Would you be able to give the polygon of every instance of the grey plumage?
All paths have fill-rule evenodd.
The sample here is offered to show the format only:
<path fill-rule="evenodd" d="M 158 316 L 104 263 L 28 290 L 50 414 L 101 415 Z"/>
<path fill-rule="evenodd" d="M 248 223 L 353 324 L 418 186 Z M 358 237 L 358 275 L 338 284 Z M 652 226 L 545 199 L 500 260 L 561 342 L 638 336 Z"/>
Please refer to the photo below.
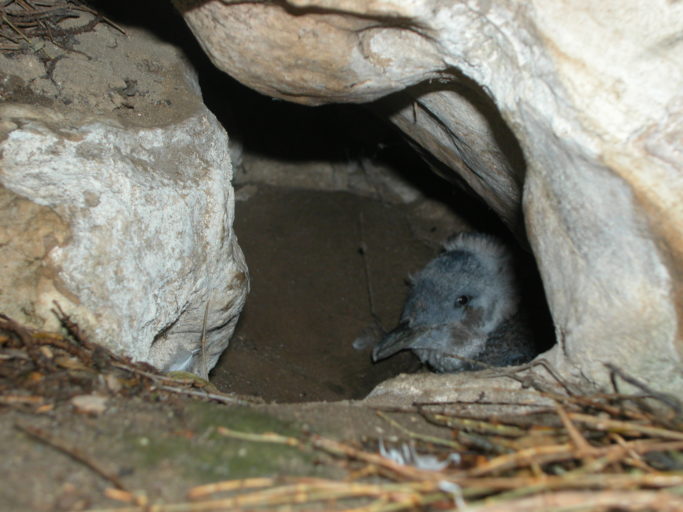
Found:
<path fill-rule="evenodd" d="M 512 259 L 507 249 L 492 236 L 476 233 L 464 233 L 443 244 L 445 251 L 429 263 L 414 277 L 409 295 L 405 303 L 399 326 L 385 336 L 373 350 L 373 361 L 379 361 L 405 349 L 412 349 L 423 363 L 427 363 L 435 370 L 441 372 L 456 372 L 486 367 L 460 358 L 478 361 L 491 366 L 505 366 L 519 364 L 529 361 L 536 355 L 531 335 L 520 313 L 519 293 L 515 279 Z"/>

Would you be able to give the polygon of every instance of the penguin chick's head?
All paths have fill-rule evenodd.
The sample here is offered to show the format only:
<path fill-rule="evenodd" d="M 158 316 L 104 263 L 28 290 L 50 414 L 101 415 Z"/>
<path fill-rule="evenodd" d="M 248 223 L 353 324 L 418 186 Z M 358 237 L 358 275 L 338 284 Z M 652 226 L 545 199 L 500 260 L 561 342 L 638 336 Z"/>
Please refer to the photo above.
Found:
<path fill-rule="evenodd" d="M 516 313 L 518 308 L 518 294 L 514 280 L 514 272 L 511 258 L 506 248 L 494 238 L 486 234 L 468 233 L 457 236 L 444 243 L 444 252 L 429 263 L 414 277 L 409 295 L 404 306 L 399 326 L 384 337 L 373 351 L 373 361 L 386 358 L 401 350 L 412 349 L 420 359 L 440 371 L 458 371 L 470 368 L 467 362 L 448 355 L 454 355 L 473 360 L 484 350 L 488 336 L 504 321 Z"/>

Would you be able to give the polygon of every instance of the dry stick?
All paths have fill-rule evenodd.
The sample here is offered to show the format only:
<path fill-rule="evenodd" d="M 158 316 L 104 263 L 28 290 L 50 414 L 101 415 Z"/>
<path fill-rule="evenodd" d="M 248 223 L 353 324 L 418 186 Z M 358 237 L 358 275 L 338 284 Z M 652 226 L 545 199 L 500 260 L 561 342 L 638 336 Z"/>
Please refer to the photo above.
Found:
<path fill-rule="evenodd" d="M 92 356 L 96 351 L 100 351 L 106 355 L 111 365 L 118 361 L 125 361 L 125 358 L 119 356 L 109 349 L 101 345 L 90 342 L 77 323 L 71 320 L 71 317 L 65 313 L 57 301 L 53 300 L 56 309 L 51 309 L 52 313 L 56 316 L 60 323 L 66 330 L 71 338 L 71 342 L 78 347 L 79 351 L 76 355 L 85 365 L 92 365 Z M 63 337 L 64 341 L 69 338 Z M 66 350 L 70 353 L 73 352 Z"/>
<path fill-rule="evenodd" d="M 357 510 L 363 511 L 386 512 L 416 507 L 443 500 L 445 492 L 436 492 L 440 482 L 449 479 L 443 473 L 416 471 L 403 467 L 408 473 L 398 474 L 395 470 L 395 464 L 378 455 L 364 452 L 340 443 L 322 438 L 313 438 L 313 446 L 337 455 L 351 457 L 391 469 L 394 476 L 423 477 L 427 475 L 431 478 L 400 484 L 389 484 L 378 486 L 367 484 L 338 482 L 310 478 L 297 480 L 298 484 L 286 485 L 229 498 L 198 502 L 119 509 L 116 512 L 194 512 L 235 508 L 245 506 L 271 506 L 367 496 L 376 496 L 377 502 Z M 508 496 L 543 492 L 549 490 L 575 489 L 616 488 L 627 490 L 639 485 L 659 488 L 683 486 L 683 475 L 580 475 L 570 478 L 563 477 L 459 478 L 453 480 L 463 487 L 463 496 L 484 496 L 496 491 L 509 490 Z M 294 445 L 301 443 L 298 439 L 276 434 L 256 434 L 239 432 L 223 429 L 229 435 L 249 440 Z M 683 446 L 681 442 L 648 446 L 653 449 L 672 449 Z M 247 485 L 248 480 L 224 484 L 230 489 L 253 486 Z M 254 488 L 270 482 L 252 478 Z M 495 498 L 493 503 L 488 507 L 505 505 Z M 490 510 L 516 510 L 498 508 Z M 539 500 L 532 497 L 524 500 Z M 635 491 L 642 494 L 646 491 Z"/>
<path fill-rule="evenodd" d="M 481 369 L 493 371 L 488 375 L 482 375 L 482 377 L 489 378 L 507 377 L 515 380 L 522 384 L 524 388 L 531 387 L 542 396 L 548 395 L 548 398 L 552 398 L 557 401 L 564 401 L 569 400 L 576 394 L 571 390 L 570 386 L 561 379 L 552 368 L 546 360 L 540 359 L 508 370 L 504 368 L 491 365 L 482 361 L 466 357 L 453 353 L 447 353 L 446 356 L 463 361 L 477 367 L 477 371 Z M 540 381 L 533 379 L 534 375 L 526 375 L 521 377 L 517 375 L 520 372 L 529 370 L 535 366 L 541 366 L 561 385 L 568 395 L 566 396 L 547 391 L 547 386 L 542 386 Z"/>
<path fill-rule="evenodd" d="M 70 316 L 65 313 L 57 301 L 53 299 L 53 303 L 57 309 L 51 309 L 51 311 L 57 318 L 72 338 L 85 348 L 91 351 L 95 350 L 97 346 L 89 341 L 87 337 L 82 331 L 80 327 L 76 322 L 72 321 Z M 114 358 L 118 358 L 110 350 L 100 346 L 101 349 Z"/>
<path fill-rule="evenodd" d="M 440 414 L 427 412 L 420 408 L 419 411 L 425 419 L 436 424 L 456 429 L 464 430 L 487 435 L 493 435 L 516 438 L 523 437 L 528 435 L 528 431 L 513 425 L 499 424 L 484 420 L 451 416 Z"/>
<path fill-rule="evenodd" d="M 187 388 L 188 385 L 192 385 L 191 381 L 171 377 L 163 375 L 159 375 L 137 368 L 133 365 L 131 365 L 121 362 L 113 362 L 111 366 L 138 374 L 148 378 L 157 384 L 158 389 L 171 392 L 178 394 L 185 394 L 214 400 L 229 404 L 245 405 L 251 403 L 261 403 L 258 399 L 251 400 L 243 398 L 237 398 L 224 394 L 211 393 L 203 391 L 197 391 Z M 178 387 L 163 384 L 163 383 L 178 384 Z"/>
<path fill-rule="evenodd" d="M 27 404 L 32 405 L 42 405 L 45 401 L 42 396 L 32 395 L 28 396 L 24 395 L 6 395 L 0 395 L 0 404 L 5 405 Z"/>
<path fill-rule="evenodd" d="M 157 374 L 137 368 L 134 364 L 130 364 L 120 361 L 114 361 L 111 366 L 144 376 L 155 382 L 160 382 L 173 383 L 186 386 L 192 382 L 185 379 L 175 378 L 160 374 Z"/>
<path fill-rule="evenodd" d="M 616 420 L 577 413 L 567 413 L 572 420 L 589 425 L 593 428 L 602 431 L 607 430 L 621 432 L 635 432 L 655 437 L 674 440 L 683 440 L 683 432 L 679 432 L 657 427 L 648 426 L 626 421 Z"/>
<path fill-rule="evenodd" d="M 24 26 L 32 28 L 36 31 L 40 28 L 40 32 L 31 35 L 43 35 L 51 30 L 46 26 L 45 21 L 51 22 L 53 26 L 53 30 L 61 31 L 62 34 L 72 34 L 84 32 L 90 30 L 100 22 L 104 22 L 108 24 L 125 35 L 125 30 L 111 20 L 92 9 L 84 5 L 74 5 L 69 2 L 65 2 L 53 8 L 38 9 L 32 8 L 29 12 L 26 8 L 26 5 L 21 5 L 24 11 L 15 11 L 9 14 L 20 22 L 23 21 Z M 85 24 L 78 27 L 63 29 L 57 25 L 66 18 L 76 18 L 79 16 L 72 11 L 79 11 L 88 13 L 94 16 L 95 19 Z M 1 19 L 11 25 L 8 19 L 3 15 Z"/>
<path fill-rule="evenodd" d="M 559 511 L 600 510 L 617 509 L 626 511 L 633 510 L 650 510 L 660 512 L 680 512 L 683 508 L 683 498 L 660 491 L 618 491 L 606 490 L 598 492 L 574 491 L 567 491 L 521 498 L 521 499 L 493 503 L 475 508 L 476 512 L 520 512 L 539 511 L 550 512 Z"/>
<path fill-rule="evenodd" d="M 38 331 L 32 333 L 34 343 L 41 345 L 50 345 L 60 349 L 77 358 L 82 361 L 87 361 L 91 358 L 86 349 L 65 338 L 61 334 Z"/>
<path fill-rule="evenodd" d="M 570 478 L 580 475 L 596 474 L 603 470 L 608 466 L 624 460 L 628 450 L 624 447 L 619 447 L 623 449 L 618 449 L 617 447 L 613 447 L 613 449 L 603 457 L 595 458 L 582 466 L 566 473 L 563 476 Z"/>
<path fill-rule="evenodd" d="M 598 410 L 602 410 L 612 416 L 627 416 L 632 419 L 645 420 L 649 420 L 649 417 L 635 410 L 628 410 L 607 404 L 597 399 L 586 396 L 577 395 L 570 397 L 564 397 L 548 392 L 542 393 L 549 398 L 569 404 L 593 408 Z M 628 398 L 628 396 L 623 396 L 623 398 Z"/>
<path fill-rule="evenodd" d="M 514 426 L 503 424 L 495 424 L 487 421 L 428 413 L 420 409 L 421 416 L 429 423 L 450 428 L 458 431 L 457 436 L 458 442 L 468 448 L 475 447 L 488 453 L 497 454 L 508 453 L 516 449 L 515 440 L 529 435 L 527 431 Z M 547 434 L 557 436 L 553 431 Z"/>
<path fill-rule="evenodd" d="M 16 422 L 15 427 L 44 443 L 60 451 L 89 468 L 110 482 L 117 488 L 123 490 L 127 490 L 119 478 L 115 475 L 105 469 L 97 462 L 93 460 L 79 449 L 57 438 L 51 434 L 39 428 L 17 423 Z"/>
<path fill-rule="evenodd" d="M 683 404 L 675 397 L 669 394 L 656 391 L 651 388 L 639 380 L 627 374 L 622 370 L 613 364 L 609 363 L 603 363 L 610 370 L 613 383 L 616 389 L 616 381 L 613 376 L 617 375 L 626 382 L 641 390 L 656 399 L 667 405 L 675 412 L 677 416 L 683 416 Z"/>
<path fill-rule="evenodd" d="M 576 456 L 570 444 L 560 444 L 529 448 L 494 458 L 466 472 L 467 477 L 478 477 L 492 472 L 527 466 L 534 462 L 542 464 L 570 460 L 574 460 Z M 683 450 L 683 442 L 679 441 L 671 442 L 646 442 L 640 440 L 623 443 L 625 445 L 614 445 L 592 449 L 595 457 L 620 458 L 628 448 L 639 454 L 655 451 L 676 450 Z"/>
<path fill-rule="evenodd" d="M 613 416 L 627 415 L 633 419 L 649 420 L 650 417 L 633 410 L 624 410 L 587 396 L 583 396 L 572 392 L 568 385 L 561 380 L 554 372 L 545 360 L 541 359 L 523 366 L 507 371 L 503 369 L 497 369 L 495 376 L 506 376 L 517 380 L 523 384 L 531 384 L 541 397 L 547 398 L 564 404 L 585 406 L 604 411 Z M 515 374 L 519 372 L 528 370 L 534 366 L 541 366 L 546 369 L 565 390 L 568 395 L 562 395 L 556 392 L 549 391 L 542 389 L 534 379 L 529 379 L 526 377 L 517 377 Z M 417 406 L 424 405 L 446 405 L 449 403 L 454 403 L 474 405 L 478 405 L 483 402 L 440 402 L 438 403 L 428 403 L 416 404 Z M 454 355 L 454 357 L 470 362 L 475 362 L 484 366 L 488 366 L 483 363 Z M 629 398 L 626 394 L 623 399 Z M 488 367 L 494 370 L 495 367 Z"/>
<path fill-rule="evenodd" d="M 625 439 L 620 435 L 616 433 L 609 433 L 609 437 L 613 440 L 617 442 L 618 445 L 624 448 L 625 454 L 629 457 L 624 457 L 623 462 L 632 466 L 651 473 L 657 472 L 656 470 L 647 464 L 640 456 L 640 455 L 629 447 Z"/>
<path fill-rule="evenodd" d="M 370 312 L 371 316 L 376 324 L 384 333 L 385 331 L 375 309 L 374 293 L 372 285 L 372 281 L 367 254 L 368 253 L 364 230 L 364 219 L 363 212 L 359 212 L 360 251 L 364 267 Z"/>
<path fill-rule="evenodd" d="M 568 385 L 557 375 L 551 365 L 543 359 L 539 359 L 530 363 L 525 367 L 514 369 L 510 372 L 509 376 L 515 379 L 514 372 L 521 370 L 526 370 L 534 366 L 542 366 L 565 390 L 568 396 L 564 396 L 552 391 L 541 389 L 532 378 L 530 383 L 543 396 L 562 403 L 590 407 L 604 411 L 613 416 L 625 415 L 633 419 L 650 420 L 649 416 L 635 410 L 625 410 L 588 396 L 583 395 L 572 391 Z M 648 388 L 641 387 L 641 389 L 657 394 Z M 523 383 L 527 380 L 523 377 L 518 380 Z M 619 398 L 626 399 L 632 398 L 624 395 Z M 599 397 L 603 395 L 596 395 Z"/>
<path fill-rule="evenodd" d="M 199 397 L 227 404 L 238 405 L 246 405 L 256 403 L 256 401 L 250 401 L 238 398 L 234 398 L 227 395 L 216 394 L 203 391 L 184 388 L 178 388 L 170 386 L 160 385 L 159 384 L 158 389 L 175 393 Z"/>
<path fill-rule="evenodd" d="M 53 362 L 45 357 L 37 346 L 37 344 L 30 330 L 4 314 L 0 314 L 0 328 L 10 331 L 17 335 L 24 346 L 28 355 L 36 366 L 41 369 L 53 370 L 55 366 Z"/>
<path fill-rule="evenodd" d="M 30 46 L 31 42 L 25 34 L 10 21 L 7 17 L 3 15 L 2 17 L 2 21 L 6 23 L 13 30 L 23 39 L 24 39 Z"/>
<path fill-rule="evenodd" d="M 120 26 L 105 16 L 103 16 L 93 9 L 83 5 L 77 5 L 72 8 L 85 12 L 89 13 L 112 27 L 117 30 L 124 35 L 127 35 L 124 29 Z"/>
<path fill-rule="evenodd" d="M 256 477 L 237 480 L 231 480 L 196 486 L 190 489 L 187 493 L 187 498 L 191 500 L 196 500 L 210 494 L 214 494 L 220 492 L 227 492 L 271 486 L 276 482 L 273 478 L 261 477 Z"/>
<path fill-rule="evenodd" d="M 451 448 L 459 451 L 463 451 L 467 448 L 461 444 L 455 441 L 444 439 L 434 436 L 419 434 L 408 429 L 381 411 L 375 410 L 377 415 L 410 437 L 416 439 Z"/>
<path fill-rule="evenodd" d="M 566 460 L 571 460 L 575 457 L 570 444 L 561 444 L 557 445 L 550 445 L 523 449 L 509 454 L 505 454 L 491 459 L 484 463 L 477 466 L 466 472 L 467 476 L 474 477 L 481 476 L 492 472 L 527 466 L 534 462 L 541 464 Z"/>
<path fill-rule="evenodd" d="M 634 398 L 627 395 L 608 395 L 600 394 L 589 396 L 574 395 L 569 397 L 550 392 L 539 392 L 540 395 L 544 397 L 566 405 L 570 405 L 585 408 L 590 408 L 605 412 L 611 416 L 625 416 L 632 420 L 651 421 L 651 416 L 641 413 L 634 409 L 627 410 L 604 402 L 599 398 L 606 399 L 613 399 L 618 398 L 624 400 Z"/>
<path fill-rule="evenodd" d="M 581 458 L 585 456 L 591 457 L 594 451 L 593 447 L 588 443 L 584 436 L 583 436 L 572 422 L 565 410 L 558 404 L 556 408 L 557 413 L 561 420 L 572 442 L 577 450 L 577 458 Z"/>
<path fill-rule="evenodd" d="M 143 370 L 125 362 L 116 361 L 111 364 L 117 368 L 135 373 L 150 379 L 157 384 L 158 388 L 163 390 L 180 394 L 185 394 L 207 398 L 228 403 L 236 403 L 240 404 L 253 403 L 260 403 L 259 399 L 249 400 L 242 398 L 235 398 L 225 394 L 212 393 L 187 389 L 187 386 L 192 386 L 192 380 L 184 379 L 170 377 L 166 375 L 158 374 Z M 180 385 L 178 387 L 167 385 L 163 385 L 163 383 Z"/>
<path fill-rule="evenodd" d="M 541 358 L 528 363 L 526 370 L 536 366 L 540 366 L 564 389 L 568 396 L 574 396 L 580 394 L 573 390 L 572 390 L 570 385 L 565 380 L 561 378 L 551 364 L 545 358 Z M 532 380 L 532 385 L 536 385 L 539 387 L 535 387 L 538 391 L 542 391 L 538 382 Z M 511 374 L 515 374 L 515 370 L 512 370 Z"/>
<path fill-rule="evenodd" d="M 299 439 L 270 432 L 266 433 L 257 433 L 236 431 L 220 425 L 216 430 L 218 434 L 231 438 L 253 442 L 259 442 L 277 444 L 282 444 L 295 447 L 302 447 L 303 445 Z"/>
<path fill-rule="evenodd" d="M 147 504 L 146 496 L 142 495 L 135 495 L 127 491 L 122 490 L 111 487 L 109 487 L 104 490 L 104 494 L 107 498 L 121 502 L 124 502 L 130 504 L 134 504 L 140 506 Z"/>
<path fill-rule="evenodd" d="M 104 347 L 97 347 L 86 339 L 79 328 L 62 309 L 60 305 L 55 301 L 56 310 L 52 309 L 54 313 L 73 337 L 78 341 L 78 345 L 67 343 L 64 338 L 43 340 L 34 336 L 34 342 L 41 344 L 52 344 L 64 350 L 85 362 L 90 360 L 92 356 L 87 352 L 102 348 L 111 358 L 111 365 L 117 368 L 141 375 L 148 378 L 157 383 L 177 384 L 187 386 L 188 382 L 182 379 L 177 379 L 143 370 L 119 357 Z M 177 387 L 161 385 L 160 389 L 171 392 L 196 396 L 231 404 L 244 404 L 248 401 L 214 393 L 200 392 Z M 209 304 L 207 300 L 207 308 L 205 312 L 202 334 L 202 342 L 205 343 L 206 323 Z M 45 334 L 50 338 L 49 333 L 40 333 Z M 204 368 L 206 368 L 206 363 L 204 359 Z"/>
<path fill-rule="evenodd" d="M 479 434 L 460 431 L 456 434 L 458 440 L 464 444 L 470 449 L 477 449 L 484 452 L 496 455 L 507 454 L 515 451 L 516 447 L 513 441 Z"/>
<path fill-rule="evenodd" d="M 86 346 L 85 338 L 82 334 L 77 324 L 71 321 L 70 316 L 65 313 L 58 301 L 53 300 L 54 307 L 51 311 L 57 318 L 65 329 L 69 332 L 73 338 L 82 343 Z"/>

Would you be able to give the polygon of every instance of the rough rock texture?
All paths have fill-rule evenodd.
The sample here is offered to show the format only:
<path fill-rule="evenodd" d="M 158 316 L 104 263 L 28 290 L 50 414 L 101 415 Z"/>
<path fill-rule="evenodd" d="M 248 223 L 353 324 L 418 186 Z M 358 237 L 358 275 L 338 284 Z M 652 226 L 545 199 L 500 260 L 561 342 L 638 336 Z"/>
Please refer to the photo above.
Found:
<path fill-rule="evenodd" d="M 228 343 L 249 287 L 246 266 L 232 229 L 234 196 L 230 183 L 232 173 L 226 132 L 202 103 L 192 70 L 176 49 L 130 27 L 125 36 L 102 24 L 94 32 L 80 35 L 82 52 L 67 52 L 49 45 L 48 54 L 64 54 L 49 67 L 35 55 L 0 56 L 0 92 L 4 101 L 0 109 L 0 311 L 41 328 L 56 328 L 53 301 L 57 301 L 91 338 L 133 357 L 166 369 L 188 369 L 200 373 L 203 367 L 197 355 L 205 311 L 208 306 L 206 365 L 210 368 Z"/>
<path fill-rule="evenodd" d="M 524 385 L 518 380 L 508 377 L 497 376 L 495 371 L 488 372 L 484 371 L 478 375 L 484 378 L 473 378 L 471 373 L 452 374 L 448 375 L 431 373 L 411 374 L 404 374 L 378 385 L 364 401 L 368 405 L 405 407 L 415 403 L 425 404 L 450 402 L 449 406 L 453 412 L 466 416 L 484 417 L 501 416 L 508 414 L 521 414 L 543 408 L 547 409 L 553 407 L 553 402 L 536 389 Z M 562 391 L 555 388 L 545 379 L 544 384 L 549 391 Z"/>
<path fill-rule="evenodd" d="M 683 148 L 683 45 L 683 3 L 666 1 L 547 2 L 407 0 L 292 0 L 275 3 L 174 0 L 214 63 L 246 84 L 272 96 L 309 104 L 368 101 L 408 88 L 386 114 L 479 195 L 521 236 L 523 214 L 525 229 L 540 267 L 559 342 L 545 357 L 566 377 L 587 383 L 608 384 L 607 361 L 659 388 L 677 391 L 683 389 L 683 343 L 679 318 L 683 311 Z M 516 138 L 525 158 L 499 127 L 498 111 Z"/>
<path fill-rule="evenodd" d="M 521 199 L 525 173 L 525 163 L 519 144 L 503 120 L 492 101 L 471 83 L 465 80 L 459 79 L 454 83 L 436 88 L 428 83 L 419 84 L 374 103 L 375 109 L 393 122 L 421 146 L 432 160 L 442 164 L 433 167 L 437 172 L 457 185 L 465 187 L 486 200 L 489 206 L 522 241 L 525 237 Z"/>
<path fill-rule="evenodd" d="M 244 157 L 241 168 L 235 172 L 234 183 L 238 185 L 260 183 L 276 186 L 305 189 L 332 191 L 347 191 L 357 195 L 378 198 L 391 203 L 412 203 L 423 198 L 419 190 L 410 184 L 390 166 L 375 162 L 369 158 L 355 161 L 335 162 L 318 160 L 308 161 L 302 160 L 290 162 L 255 154 L 249 154 Z"/>

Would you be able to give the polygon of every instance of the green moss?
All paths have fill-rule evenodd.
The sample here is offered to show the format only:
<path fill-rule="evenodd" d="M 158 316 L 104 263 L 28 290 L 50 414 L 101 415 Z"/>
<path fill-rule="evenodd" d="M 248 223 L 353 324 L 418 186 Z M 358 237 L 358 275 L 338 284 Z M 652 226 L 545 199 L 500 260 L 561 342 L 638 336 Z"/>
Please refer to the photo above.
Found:
<path fill-rule="evenodd" d="M 295 436 L 300 435 L 300 431 L 292 424 L 278 419 L 265 413 L 254 410 L 248 407 L 227 407 L 209 403 L 193 402 L 187 408 L 188 419 L 194 423 L 198 428 L 204 428 L 222 426 L 234 430 L 252 433 L 258 433 L 275 432 L 282 435 Z"/>
<path fill-rule="evenodd" d="M 185 412 L 187 430 L 176 433 L 152 433 L 148 436 L 137 436 L 129 440 L 135 444 L 135 452 L 139 454 L 139 460 L 145 467 L 158 467 L 165 464 L 171 464 L 197 482 L 207 482 L 222 479 L 234 479 L 258 476 L 301 475 L 311 474 L 316 472 L 309 455 L 296 448 L 278 444 L 239 440 L 226 437 L 217 433 L 216 428 L 222 426 L 242 432 L 257 433 L 275 432 L 282 435 L 297 436 L 301 433 L 291 424 L 283 422 L 266 414 L 243 407 L 225 407 L 214 404 L 192 403 Z"/>

